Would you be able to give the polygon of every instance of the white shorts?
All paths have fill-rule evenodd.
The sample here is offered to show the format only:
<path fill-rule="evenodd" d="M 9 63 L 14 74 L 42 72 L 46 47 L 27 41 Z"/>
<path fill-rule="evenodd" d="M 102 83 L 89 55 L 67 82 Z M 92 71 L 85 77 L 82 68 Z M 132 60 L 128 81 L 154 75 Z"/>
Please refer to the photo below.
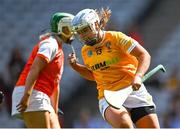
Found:
<path fill-rule="evenodd" d="M 29 105 L 26 110 L 25 112 L 38 111 L 47 111 L 51 113 L 52 112 L 54 112 L 54 110 L 52 106 L 51 105 L 50 99 L 49 96 L 42 92 L 35 90 L 33 90 L 31 95 L 30 97 L 30 101 Z M 24 93 L 25 87 L 23 86 L 17 86 L 19 87 L 15 87 L 12 95 L 12 111 L 11 115 L 19 118 L 22 118 L 20 112 L 17 111 L 16 107 L 17 105 L 20 101 Z"/>
<path fill-rule="evenodd" d="M 123 104 L 123 106 L 129 109 L 140 107 L 149 106 L 155 106 L 154 101 L 153 103 L 152 97 L 147 91 L 144 85 L 145 84 L 142 84 L 139 90 L 135 91 L 134 91 L 129 95 L 128 96 Z M 107 109 L 108 106 L 111 106 L 106 102 L 105 98 L 103 98 L 99 100 L 99 109 L 101 113 L 101 114 L 103 117 L 104 119 L 105 114 L 104 114 L 106 109 Z"/>

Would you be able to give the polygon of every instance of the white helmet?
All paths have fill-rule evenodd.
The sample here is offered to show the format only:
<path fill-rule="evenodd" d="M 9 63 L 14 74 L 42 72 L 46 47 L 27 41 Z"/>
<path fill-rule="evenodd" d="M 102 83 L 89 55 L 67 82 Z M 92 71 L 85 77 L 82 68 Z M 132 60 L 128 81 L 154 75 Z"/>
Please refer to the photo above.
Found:
<path fill-rule="evenodd" d="M 98 15 L 95 10 L 91 9 L 85 9 L 83 10 L 82 10 L 76 15 L 72 21 L 73 29 L 75 31 L 81 30 L 82 29 L 88 26 L 89 26 L 93 34 L 95 34 L 95 38 L 92 39 L 92 43 L 91 40 L 88 44 L 86 41 L 82 41 L 80 37 L 78 37 L 81 41 L 88 45 L 92 45 L 90 46 L 94 45 L 94 41 L 97 41 L 99 31 L 98 33 L 97 28 L 97 24 L 100 24 L 100 20 Z"/>
<path fill-rule="evenodd" d="M 51 21 L 51 30 L 52 32 L 57 34 L 61 34 L 67 38 L 70 38 L 72 35 L 72 33 L 69 33 L 67 34 L 63 32 L 63 27 L 68 27 L 69 31 L 72 32 L 72 29 L 71 24 L 72 20 L 74 17 L 74 15 L 67 13 L 63 13 L 60 12 L 56 13 L 52 16 Z"/>

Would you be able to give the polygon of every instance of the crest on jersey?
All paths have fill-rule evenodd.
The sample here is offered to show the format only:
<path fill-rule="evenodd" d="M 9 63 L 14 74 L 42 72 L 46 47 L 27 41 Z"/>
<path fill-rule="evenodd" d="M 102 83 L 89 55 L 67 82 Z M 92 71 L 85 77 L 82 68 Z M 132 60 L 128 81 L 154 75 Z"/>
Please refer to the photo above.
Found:
<path fill-rule="evenodd" d="M 89 50 L 87 53 L 88 57 L 91 57 L 93 54 L 92 50 Z"/>
<path fill-rule="evenodd" d="M 108 50 L 108 52 L 111 52 L 111 42 L 106 42 L 106 46 Z"/>

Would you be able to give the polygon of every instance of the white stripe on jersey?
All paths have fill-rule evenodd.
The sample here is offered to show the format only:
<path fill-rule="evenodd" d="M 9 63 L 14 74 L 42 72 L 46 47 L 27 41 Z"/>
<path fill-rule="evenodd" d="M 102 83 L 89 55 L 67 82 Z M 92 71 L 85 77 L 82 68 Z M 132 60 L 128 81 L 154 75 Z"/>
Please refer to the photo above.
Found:
<path fill-rule="evenodd" d="M 133 40 L 132 44 L 129 48 L 127 52 L 130 53 L 135 47 L 138 43 L 136 40 L 132 39 Z"/>
<path fill-rule="evenodd" d="M 38 49 L 38 54 L 41 54 L 48 58 L 49 61 L 52 61 L 56 55 L 56 54 L 58 50 L 58 43 L 55 38 L 51 37 L 50 37 L 47 39 L 43 40 L 40 44 L 39 51 Z"/>
<path fill-rule="evenodd" d="M 130 53 L 138 43 L 137 41 L 127 36 L 128 37 L 123 38 L 120 40 L 120 44 L 124 46 L 128 45 L 129 41 L 132 40 L 131 45 L 128 49 L 127 52 Z"/>

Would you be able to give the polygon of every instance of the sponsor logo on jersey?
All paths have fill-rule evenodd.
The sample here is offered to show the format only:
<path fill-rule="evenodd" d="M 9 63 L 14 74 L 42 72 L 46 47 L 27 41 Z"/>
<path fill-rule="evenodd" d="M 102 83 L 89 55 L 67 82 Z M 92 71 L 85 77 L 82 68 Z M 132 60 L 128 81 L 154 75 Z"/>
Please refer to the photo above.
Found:
<path fill-rule="evenodd" d="M 104 70 L 110 67 L 111 64 L 115 64 L 120 61 L 120 58 L 116 57 L 114 58 L 113 58 L 110 60 L 103 61 L 92 66 L 91 65 L 91 70 L 95 71 L 96 70 L 101 69 L 99 70 Z"/>

